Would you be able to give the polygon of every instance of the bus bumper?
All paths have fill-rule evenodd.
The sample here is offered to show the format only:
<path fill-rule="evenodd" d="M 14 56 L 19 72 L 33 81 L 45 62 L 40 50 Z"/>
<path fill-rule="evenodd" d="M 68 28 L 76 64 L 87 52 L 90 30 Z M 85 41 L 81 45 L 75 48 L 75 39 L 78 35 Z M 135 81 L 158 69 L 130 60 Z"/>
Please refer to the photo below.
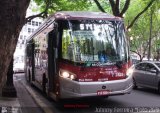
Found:
<path fill-rule="evenodd" d="M 100 82 L 81 82 L 73 81 L 69 79 L 67 79 L 60 77 L 60 98 L 64 99 L 67 98 L 79 98 L 84 97 L 101 96 L 106 96 L 119 95 L 129 93 L 132 91 L 133 86 L 133 82 L 132 77 L 129 77 L 125 79 L 119 80 L 108 81 Z"/>

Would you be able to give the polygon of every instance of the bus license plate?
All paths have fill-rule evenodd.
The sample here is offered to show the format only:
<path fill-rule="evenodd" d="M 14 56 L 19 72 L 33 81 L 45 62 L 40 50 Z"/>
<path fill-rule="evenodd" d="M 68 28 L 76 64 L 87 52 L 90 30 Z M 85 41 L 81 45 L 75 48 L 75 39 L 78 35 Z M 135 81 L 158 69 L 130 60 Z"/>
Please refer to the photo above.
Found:
<path fill-rule="evenodd" d="M 97 93 L 97 95 L 105 95 L 109 94 L 110 91 L 108 90 L 98 90 Z"/>

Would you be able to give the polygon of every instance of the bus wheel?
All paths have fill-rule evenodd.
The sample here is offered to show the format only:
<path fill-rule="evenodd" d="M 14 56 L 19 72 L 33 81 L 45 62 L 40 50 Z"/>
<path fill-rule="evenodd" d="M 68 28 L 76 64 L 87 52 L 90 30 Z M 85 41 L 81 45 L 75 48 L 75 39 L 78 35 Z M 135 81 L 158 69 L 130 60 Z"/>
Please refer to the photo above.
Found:
<path fill-rule="evenodd" d="M 133 89 L 137 89 L 139 87 L 137 87 L 135 79 L 133 77 Z"/>
<path fill-rule="evenodd" d="M 47 88 L 46 90 L 47 79 L 45 74 L 43 74 L 42 83 L 43 93 L 46 94 L 47 92 L 46 93 Z"/>

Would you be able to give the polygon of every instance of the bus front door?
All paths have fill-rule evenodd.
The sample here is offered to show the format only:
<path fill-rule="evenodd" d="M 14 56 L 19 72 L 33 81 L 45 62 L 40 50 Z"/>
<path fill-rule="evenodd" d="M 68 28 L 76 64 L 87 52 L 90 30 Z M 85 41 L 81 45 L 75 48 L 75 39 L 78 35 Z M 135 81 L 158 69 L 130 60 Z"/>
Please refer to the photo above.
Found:
<path fill-rule="evenodd" d="M 56 67 L 57 61 L 56 62 L 57 57 L 56 59 L 57 55 L 57 49 L 55 45 L 56 38 L 57 38 L 55 34 L 56 33 L 52 31 L 48 33 L 48 71 L 49 85 L 48 83 L 49 87 L 49 92 L 55 92 L 55 90 L 56 82 L 55 84 L 56 79 L 56 75 L 57 71 Z"/>

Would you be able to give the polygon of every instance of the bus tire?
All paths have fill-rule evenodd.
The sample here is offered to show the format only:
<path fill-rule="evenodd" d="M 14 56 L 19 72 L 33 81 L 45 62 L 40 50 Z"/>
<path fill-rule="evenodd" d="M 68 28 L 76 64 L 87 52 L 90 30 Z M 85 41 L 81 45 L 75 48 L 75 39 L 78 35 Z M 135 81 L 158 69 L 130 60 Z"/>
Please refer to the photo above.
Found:
<path fill-rule="evenodd" d="M 46 89 L 47 79 L 45 74 L 43 74 L 42 81 L 42 89 L 44 94 L 48 93 L 47 92 L 46 90 L 48 89 Z"/>

